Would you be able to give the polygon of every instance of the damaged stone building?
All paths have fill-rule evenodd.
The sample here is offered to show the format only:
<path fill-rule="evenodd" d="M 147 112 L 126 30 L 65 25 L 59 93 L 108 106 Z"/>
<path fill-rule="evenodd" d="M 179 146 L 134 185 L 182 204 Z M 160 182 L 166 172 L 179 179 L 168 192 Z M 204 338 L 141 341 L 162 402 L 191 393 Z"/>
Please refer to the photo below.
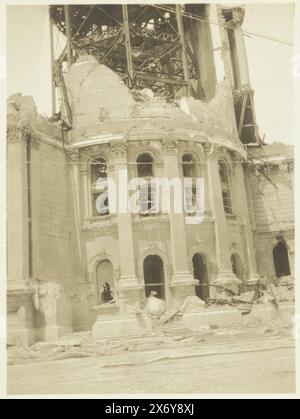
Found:
<path fill-rule="evenodd" d="M 97 319 L 98 330 L 134 333 L 140 328 L 133 309 L 154 291 L 171 308 L 183 302 L 188 295 L 207 300 L 226 287 L 241 292 L 252 289 L 260 278 L 274 277 L 283 283 L 294 276 L 293 148 L 279 143 L 267 145 L 260 139 L 255 116 L 254 93 L 251 87 L 242 26 L 245 12 L 243 7 L 195 5 L 136 5 L 50 6 L 50 23 L 66 38 L 66 45 L 59 56 L 52 55 L 54 117 L 48 119 L 38 114 L 33 99 L 17 94 L 7 100 L 7 199 L 8 277 L 7 282 L 8 342 L 30 344 L 40 340 L 52 340 L 71 332 L 91 330 Z M 148 182 L 153 178 L 203 178 L 205 186 L 205 206 L 203 222 L 195 225 L 187 222 L 187 213 L 152 211 L 153 196 L 148 197 L 142 212 L 109 211 L 110 197 L 107 193 L 108 210 L 99 212 L 98 200 L 103 191 L 97 188 L 98 179 L 119 179 L 121 171 L 128 179 L 143 178 Z M 106 286 L 113 297 L 112 304 L 103 305 L 102 290 Z M 57 110 L 55 95 L 59 91 L 61 108 Z"/>

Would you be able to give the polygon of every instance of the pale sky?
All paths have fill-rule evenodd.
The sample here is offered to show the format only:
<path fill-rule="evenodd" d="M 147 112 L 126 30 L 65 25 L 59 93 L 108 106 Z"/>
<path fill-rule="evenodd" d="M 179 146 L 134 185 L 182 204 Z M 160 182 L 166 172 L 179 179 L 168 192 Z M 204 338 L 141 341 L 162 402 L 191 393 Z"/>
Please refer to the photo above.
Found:
<path fill-rule="evenodd" d="M 8 95 L 20 92 L 25 95 L 33 95 L 40 112 L 50 116 L 51 110 L 50 44 L 49 35 L 48 8 L 44 6 L 9 6 L 7 18 L 7 55 Z M 266 135 L 266 142 L 271 143 L 275 141 L 293 144 L 293 95 L 294 81 L 292 77 L 292 66 L 293 48 L 270 40 L 255 36 L 245 37 L 248 56 L 252 87 L 255 91 L 255 98 L 257 118 L 261 136 Z M 246 16 L 244 24 L 245 29 L 257 33 L 266 34 L 292 42 L 294 33 L 294 5 L 282 4 L 254 4 L 246 6 Z"/>

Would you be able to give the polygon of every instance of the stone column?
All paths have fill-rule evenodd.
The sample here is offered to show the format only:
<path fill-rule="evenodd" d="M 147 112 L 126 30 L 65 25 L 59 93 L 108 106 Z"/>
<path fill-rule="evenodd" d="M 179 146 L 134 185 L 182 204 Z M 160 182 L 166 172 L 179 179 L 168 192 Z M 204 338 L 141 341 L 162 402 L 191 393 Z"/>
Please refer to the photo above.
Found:
<path fill-rule="evenodd" d="M 123 142 L 121 143 L 112 143 L 112 164 L 113 166 L 110 171 L 110 174 L 115 180 L 117 188 L 117 212 L 118 234 L 120 266 L 121 275 L 119 285 L 121 294 L 123 292 L 128 293 L 128 299 L 133 303 L 138 301 L 141 288 L 142 288 L 136 275 L 136 270 L 134 244 L 132 226 L 132 217 L 128 207 L 128 178 L 127 155 L 127 144 Z"/>
<path fill-rule="evenodd" d="M 221 182 L 219 172 L 218 160 L 219 154 L 218 149 L 215 149 L 213 145 L 208 145 L 205 148 L 207 160 L 208 186 L 209 199 L 215 226 L 215 236 L 216 258 L 218 271 L 216 277 L 215 285 L 219 285 L 222 287 L 227 288 L 235 292 L 238 292 L 238 286 L 241 282 L 232 271 L 231 258 L 228 239 L 229 239 L 226 216 L 223 203 Z"/>
<path fill-rule="evenodd" d="M 237 185 L 238 189 L 236 196 L 237 206 L 238 211 L 243 223 L 243 236 L 246 248 L 248 272 L 247 284 L 252 285 L 256 283 L 260 278 L 260 277 L 257 271 L 257 266 L 255 254 L 254 241 L 249 211 L 249 206 L 247 198 L 246 190 L 246 186 L 244 177 L 243 164 L 244 159 L 236 153 L 234 156 L 234 172 L 235 184 Z"/>
<path fill-rule="evenodd" d="M 186 238 L 185 223 L 185 215 L 183 211 L 180 213 L 175 213 L 172 207 L 174 202 L 174 194 L 171 187 L 170 199 L 171 199 L 170 223 L 171 243 L 171 251 L 172 257 L 173 273 L 170 285 L 173 290 L 174 296 L 177 301 L 183 301 L 186 296 L 195 295 L 195 287 L 196 283 L 190 270 L 190 266 L 188 258 L 188 254 Z M 168 139 L 163 142 L 165 176 L 168 180 L 181 179 L 179 170 L 178 151 L 176 141 Z M 183 200 L 181 195 L 181 197 L 181 203 Z"/>

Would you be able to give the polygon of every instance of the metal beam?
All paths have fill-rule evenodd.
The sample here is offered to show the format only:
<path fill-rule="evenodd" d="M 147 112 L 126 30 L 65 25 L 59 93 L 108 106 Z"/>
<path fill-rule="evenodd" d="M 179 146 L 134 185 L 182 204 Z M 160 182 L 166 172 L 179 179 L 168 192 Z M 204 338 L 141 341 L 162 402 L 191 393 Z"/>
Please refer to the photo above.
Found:
<path fill-rule="evenodd" d="M 79 27 L 76 32 L 72 37 L 72 39 L 75 39 L 76 37 L 80 32 L 89 18 L 93 11 L 95 7 L 95 5 L 92 5 L 87 15 L 82 23 Z"/>
<path fill-rule="evenodd" d="M 182 16 L 181 4 L 176 4 L 176 14 L 178 30 L 180 38 L 182 49 L 182 61 L 184 77 L 185 81 L 187 84 L 187 95 L 190 96 L 191 94 L 191 88 L 189 70 L 187 55 L 185 37 Z"/>
<path fill-rule="evenodd" d="M 72 50 L 72 32 L 71 25 L 70 10 L 70 6 L 66 5 L 64 7 L 65 18 L 66 26 L 67 47 L 67 53 L 68 69 L 70 69 L 72 65 L 73 61 Z"/>
<path fill-rule="evenodd" d="M 130 36 L 130 30 L 128 12 L 128 6 L 126 5 L 122 5 L 123 16 L 123 20 L 125 37 L 126 56 L 127 58 L 127 66 L 129 77 L 132 85 L 134 78 L 134 73 L 132 56 L 132 52 Z"/>
<path fill-rule="evenodd" d="M 54 24 L 50 16 L 49 15 L 50 37 L 50 44 L 51 64 L 51 74 L 52 94 L 52 115 L 56 115 L 56 92 L 55 71 L 55 59 L 54 38 Z M 50 7 L 49 9 L 49 14 L 50 12 Z"/>

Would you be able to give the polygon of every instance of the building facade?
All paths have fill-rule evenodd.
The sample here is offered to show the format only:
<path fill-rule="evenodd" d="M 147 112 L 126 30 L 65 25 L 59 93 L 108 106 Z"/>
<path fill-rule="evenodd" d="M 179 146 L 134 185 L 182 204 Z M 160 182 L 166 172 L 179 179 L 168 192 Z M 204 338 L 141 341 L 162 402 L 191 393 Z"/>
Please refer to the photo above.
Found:
<path fill-rule="evenodd" d="M 260 278 L 273 276 L 283 281 L 294 274 L 293 153 L 292 147 L 279 144 L 265 145 L 260 142 L 256 124 L 242 29 L 243 9 L 213 5 L 204 7 L 208 21 L 195 21 L 189 26 L 177 16 L 178 31 L 185 31 L 186 44 L 197 58 L 200 77 L 189 77 L 172 98 L 160 94 L 158 89 L 128 85 L 116 69 L 103 64 L 97 57 L 84 51 L 76 57 L 63 78 L 62 89 L 65 93 L 60 124 L 39 116 L 31 98 L 15 95 L 8 99 L 7 151 L 8 255 L 8 342 L 30 344 L 38 340 L 51 340 L 71 332 L 92 329 L 103 303 L 103 290 L 106 285 L 115 300 L 110 311 L 120 320 L 133 317 L 134 307 L 153 291 L 172 308 L 183 302 L 187 296 L 197 296 L 203 300 L 216 296 L 225 288 L 238 292 L 250 290 Z M 152 187 L 152 179 L 191 181 L 199 178 L 204 180 L 204 209 L 201 223 L 192 223 L 193 210 L 186 205 L 183 212 L 163 211 L 161 205 L 163 192 Z M 128 202 L 134 195 L 138 202 L 137 211 L 128 211 Z M 141 188 L 142 184 L 151 185 L 145 194 Z M 138 189 L 127 190 L 130 180 Z M 185 54 L 183 45 L 179 54 Z"/>

